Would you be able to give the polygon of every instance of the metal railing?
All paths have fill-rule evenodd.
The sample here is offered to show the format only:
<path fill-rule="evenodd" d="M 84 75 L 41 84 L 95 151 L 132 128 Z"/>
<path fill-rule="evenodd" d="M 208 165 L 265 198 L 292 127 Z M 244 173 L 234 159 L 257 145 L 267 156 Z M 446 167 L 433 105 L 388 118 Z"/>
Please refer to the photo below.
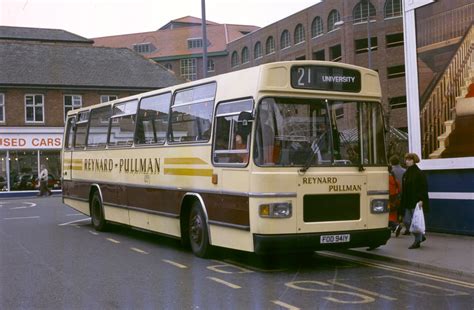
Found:
<path fill-rule="evenodd" d="M 421 129 L 422 151 L 423 158 L 428 158 L 430 154 L 438 148 L 438 138 L 444 131 L 444 122 L 450 120 L 454 119 L 454 109 L 457 97 L 461 95 L 461 88 L 464 84 L 465 80 L 468 76 L 471 65 L 474 61 L 474 25 L 471 20 L 471 25 L 465 34 L 455 54 L 446 68 L 444 72 L 437 80 L 429 96 L 426 96 L 426 101 L 421 103 L 420 122 Z"/>
<path fill-rule="evenodd" d="M 466 30 L 472 22 L 474 14 L 474 2 L 449 11 L 434 15 L 428 18 L 424 19 L 417 23 L 417 47 L 420 48 L 441 42 L 445 42 L 455 38 L 459 38 L 463 36 Z"/>

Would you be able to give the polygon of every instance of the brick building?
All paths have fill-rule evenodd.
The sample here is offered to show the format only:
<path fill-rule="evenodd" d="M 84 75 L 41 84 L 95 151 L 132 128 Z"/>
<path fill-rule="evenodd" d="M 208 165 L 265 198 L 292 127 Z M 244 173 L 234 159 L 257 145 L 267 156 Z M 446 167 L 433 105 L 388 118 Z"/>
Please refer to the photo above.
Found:
<path fill-rule="evenodd" d="M 379 73 L 381 82 L 385 114 L 391 126 L 406 131 L 406 103 L 404 69 L 403 24 L 401 0 L 349 0 L 345 1 L 323 1 L 310 7 L 251 33 L 228 44 L 229 59 L 227 63 L 228 71 L 234 71 L 269 62 L 291 60 L 315 60 L 338 61 L 372 68 Z M 368 53 L 368 41 L 369 33 L 371 40 L 371 51 Z M 366 23 L 370 14 L 370 24 Z M 400 130 L 394 130 L 400 134 Z"/>
<path fill-rule="evenodd" d="M 0 26 L 0 191 L 33 189 L 40 164 L 47 164 L 51 180 L 51 186 L 60 186 L 59 180 L 61 175 L 60 162 L 60 154 L 65 116 L 68 110 L 176 84 L 183 82 L 167 70 L 126 48 L 99 48 L 92 45 L 92 41 L 62 30 L 13 27 Z"/>
<path fill-rule="evenodd" d="M 189 80 L 195 80 L 203 77 L 203 68 L 202 63 L 203 45 L 201 25 L 201 19 L 189 16 L 177 19 L 171 21 L 156 31 L 96 38 L 93 39 L 95 46 L 120 47 L 127 47 L 141 54 L 145 57 L 153 60 L 170 70 L 175 72 L 176 75 Z M 220 24 L 210 21 L 206 22 L 207 31 L 208 51 L 207 76 L 211 76 L 223 73 L 228 72 L 227 60 L 228 58 L 227 43 L 252 32 L 259 28 L 255 26 L 224 24 Z"/>

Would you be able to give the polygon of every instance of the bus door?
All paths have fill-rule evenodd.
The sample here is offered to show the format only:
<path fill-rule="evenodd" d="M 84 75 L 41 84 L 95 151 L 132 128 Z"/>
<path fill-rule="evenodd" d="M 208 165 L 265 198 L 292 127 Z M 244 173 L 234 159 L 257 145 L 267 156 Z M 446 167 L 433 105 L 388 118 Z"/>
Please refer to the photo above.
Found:
<path fill-rule="evenodd" d="M 334 173 L 334 168 L 330 168 L 325 171 L 319 168 L 319 171 L 309 172 L 299 176 L 297 187 L 297 231 L 300 233 L 305 233 L 317 231 L 328 232 L 357 230 L 361 230 L 367 227 L 367 217 L 366 210 L 368 210 L 367 192 L 367 177 L 363 174 L 356 173 L 352 174 L 348 173 Z"/>
<path fill-rule="evenodd" d="M 64 137 L 63 154 L 62 153 L 63 159 L 63 171 L 62 176 L 63 180 L 71 180 L 72 176 L 73 164 L 73 158 L 72 160 L 73 152 L 73 143 L 75 128 L 76 120 L 75 116 L 68 118 Z"/>

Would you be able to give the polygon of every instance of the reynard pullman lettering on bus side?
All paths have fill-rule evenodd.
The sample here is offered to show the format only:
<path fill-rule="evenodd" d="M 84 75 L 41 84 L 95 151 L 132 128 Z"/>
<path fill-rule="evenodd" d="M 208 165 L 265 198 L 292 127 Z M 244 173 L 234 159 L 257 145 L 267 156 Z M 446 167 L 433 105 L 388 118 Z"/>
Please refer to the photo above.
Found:
<path fill-rule="evenodd" d="M 303 184 L 307 185 L 316 184 L 328 184 L 328 191 L 331 192 L 345 192 L 362 191 L 362 185 L 358 184 L 337 184 L 338 182 L 338 178 L 336 177 L 304 177 L 303 180 Z"/>
<path fill-rule="evenodd" d="M 111 172 L 115 169 L 117 169 L 119 173 L 144 174 L 159 174 L 160 170 L 160 162 L 159 158 L 123 158 L 119 159 L 83 159 L 83 163 L 84 171 L 105 172 Z"/>

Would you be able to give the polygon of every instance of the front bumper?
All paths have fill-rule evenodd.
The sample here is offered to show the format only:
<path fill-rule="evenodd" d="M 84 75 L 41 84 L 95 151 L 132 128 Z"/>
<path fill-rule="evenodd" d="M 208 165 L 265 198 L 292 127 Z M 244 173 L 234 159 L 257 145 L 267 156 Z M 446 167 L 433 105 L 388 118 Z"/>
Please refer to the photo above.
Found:
<path fill-rule="evenodd" d="M 320 250 L 343 249 L 361 247 L 374 247 L 385 244 L 390 237 L 391 233 L 390 228 L 386 228 L 352 231 L 323 232 L 319 233 L 293 234 L 266 235 L 258 234 L 253 234 L 254 248 L 255 253 L 259 254 L 286 253 L 312 251 Z M 350 241 L 342 243 L 321 243 L 320 240 L 322 235 L 340 235 L 343 234 L 350 234 Z"/>

